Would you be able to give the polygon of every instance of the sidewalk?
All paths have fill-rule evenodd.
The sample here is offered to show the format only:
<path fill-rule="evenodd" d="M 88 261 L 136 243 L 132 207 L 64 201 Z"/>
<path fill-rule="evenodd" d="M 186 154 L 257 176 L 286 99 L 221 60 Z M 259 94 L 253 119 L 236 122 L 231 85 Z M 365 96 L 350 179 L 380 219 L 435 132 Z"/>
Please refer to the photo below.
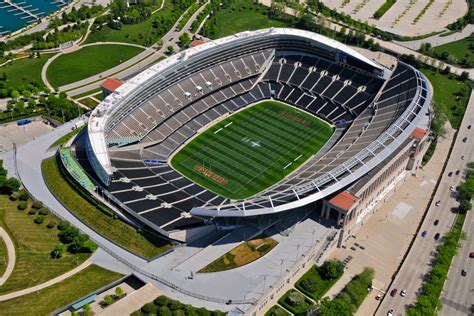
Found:
<path fill-rule="evenodd" d="M 407 250 L 423 214 L 427 206 L 443 165 L 447 157 L 450 145 L 455 131 L 449 128 L 447 137 L 438 142 L 436 153 L 425 167 L 417 171 L 416 176 L 408 175 L 396 185 L 394 191 L 388 193 L 376 208 L 375 212 L 359 230 L 354 239 L 350 239 L 346 244 L 346 249 L 338 248 L 331 254 L 331 258 L 343 260 L 349 255 L 353 257 L 347 266 L 343 276 L 328 292 L 326 296 L 333 299 L 353 277 L 362 271 L 364 267 L 373 267 L 375 271 L 373 287 L 385 290 L 388 286 L 394 273 Z M 378 294 L 383 294 L 375 289 L 367 297 L 358 309 L 356 315 L 373 315 L 379 303 L 374 297 Z M 363 246 L 364 250 L 354 245 L 356 243 Z M 351 250 L 351 246 L 355 246 L 355 250 Z M 403 215 L 401 209 L 406 211 Z"/>
<path fill-rule="evenodd" d="M 1 277 L 0 278 L 0 286 L 2 286 L 7 280 L 13 271 L 16 261 L 15 247 L 10 237 L 7 232 L 2 228 L 4 227 L 0 227 L 0 238 L 2 238 L 5 243 L 7 249 L 8 259 L 8 263 L 5 271 Z"/>

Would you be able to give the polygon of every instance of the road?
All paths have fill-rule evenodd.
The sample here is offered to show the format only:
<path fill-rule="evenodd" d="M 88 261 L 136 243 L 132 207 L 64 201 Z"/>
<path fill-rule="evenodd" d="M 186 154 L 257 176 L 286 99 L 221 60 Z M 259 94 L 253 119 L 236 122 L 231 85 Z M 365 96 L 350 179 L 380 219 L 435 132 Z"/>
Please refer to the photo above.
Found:
<path fill-rule="evenodd" d="M 456 216 L 455 212 L 459 203 L 455 199 L 455 195 L 450 191 L 450 187 L 459 185 L 464 178 L 464 173 L 468 160 L 461 160 L 461 156 L 472 157 L 472 152 L 474 152 L 474 137 L 468 137 L 466 144 L 461 140 L 471 132 L 466 126 L 474 124 L 474 92 L 471 94 L 465 117 L 464 117 L 451 154 L 437 190 L 426 217 L 422 224 L 420 232 L 416 238 L 412 247 L 393 283 L 387 291 L 389 294 L 394 288 L 398 289 L 398 293 L 393 298 L 389 295 L 385 296 L 378 310 L 377 315 L 385 315 L 389 309 L 394 309 L 394 315 L 404 315 L 406 307 L 415 301 L 417 294 L 421 290 L 423 278 L 430 269 L 430 264 L 435 254 L 436 249 L 441 239 L 437 241 L 434 240 L 434 235 L 439 232 L 442 237 L 448 232 L 452 226 Z M 403 289 L 407 291 L 406 297 L 401 297 L 400 293 Z M 427 237 L 422 237 L 420 233 L 427 230 Z M 439 220 L 439 224 L 435 227 L 434 220 Z M 456 169 L 461 171 L 459 175 L 455 175 Z M 440 205 L 436 207 L 436 201 L 441 201 Z M 451 178 L 447 173 L 453 172 Z M 474 273 L 471 272 L 471 278 Z"/>
<path fill-rule="evenodd" d="M 206 2 L 191 17 L 181 31 L 177 31 L 178 20 L 168 33 L 162 37 L 162 41 L 163 45 L 161 47 L 157 44 L 152 45 L 149 49 L 115 67 L 85 79 L 63 86 L 58 89 L 61 91 L 68 91 L 68 96 L 74 96 L 98 88 L 102 80 L 112 75 L 119 78 L 127 78 L 139 72 L 157 61 L 164 56 L 168 46 L 172 46 L 177 47 L 178 38 L 185 32 L 189 33 L 192 23 L 200 12 L 205 8 Z M 153 52 L 149 53 L 151 49 Z"/>
<path fill-rule="evenodd" d="M 469 211 L 466 217 L 463 230 L 467 233 L 467 239 L 462 241 L 461 242 L 462 247 L 453 261 L 448 275 L 448 279 L 445 284 L 441 297 L 443 308 L 438 314 L 442 316 L 456 316 L 467 315 L 469 312 L 474 313 L 474 269 L 473 265 L 474 259 L 469 257 L 469 253 L 474 251 L 474 211 Z M 467 275 L 462 277 L 461 273 L 462 268 L 467 271 Z"/>

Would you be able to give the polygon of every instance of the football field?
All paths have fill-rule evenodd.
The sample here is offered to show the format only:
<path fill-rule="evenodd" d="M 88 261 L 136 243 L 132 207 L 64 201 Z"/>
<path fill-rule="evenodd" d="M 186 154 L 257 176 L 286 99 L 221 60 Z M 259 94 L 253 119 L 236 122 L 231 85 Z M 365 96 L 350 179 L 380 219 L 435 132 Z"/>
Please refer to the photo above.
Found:
<path fill-rule="evenodd" d="M 314 116 L 290 106 L 276 101 L 264 101 L 231 116 L 214 125 L 198 136 L 185 146 L 172 158 L 171 165 L 178 171 L 191 180 L 220 195 L 234 200 L 247 198 L 267 188 L 285 177 L 303 163 L 320 149 L 332 135 L 333 129 L 330 125 Z"/>

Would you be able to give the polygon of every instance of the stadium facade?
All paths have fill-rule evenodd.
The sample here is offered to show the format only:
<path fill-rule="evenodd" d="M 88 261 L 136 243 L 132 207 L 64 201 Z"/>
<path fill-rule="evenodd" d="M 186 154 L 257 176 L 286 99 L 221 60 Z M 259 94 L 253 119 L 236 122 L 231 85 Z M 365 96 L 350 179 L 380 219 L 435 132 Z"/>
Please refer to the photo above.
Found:
<path fill-rule="evenodd" d="M 375 199 L 374 195 L 388 188 L 409 170 L 417 169 L 427 141 L 426 130 L 432 93 L 429 83 L 421 72 L 401 62 L 388 69 L 341 43 L 317 34 L 295 29 L 274 28 L 250 32 L 245 32 L 196 46 L 174 55 L 145 70 L 118 88 L 94 110 L 89 120 L 85 147 L 89 163 L 101 183 L 99 189 L 120 209 L 160 233 L 182 241 L 195 238 L 217 223 L 236 223 L 245 218 L 272 218 L 284 216 L 293 210 L 318 209 L 321 216 L 332 220 L 349 233 L 362 223 Z M 323 147 L 284 179 L 251 197 L 243 200 L 229 200 L 195 183 L 172 168 L 169 158 L 192 139 L 222 118 L 266 99 L 276 99 L 315 115 L 334 126 L 334 133 Z"/>

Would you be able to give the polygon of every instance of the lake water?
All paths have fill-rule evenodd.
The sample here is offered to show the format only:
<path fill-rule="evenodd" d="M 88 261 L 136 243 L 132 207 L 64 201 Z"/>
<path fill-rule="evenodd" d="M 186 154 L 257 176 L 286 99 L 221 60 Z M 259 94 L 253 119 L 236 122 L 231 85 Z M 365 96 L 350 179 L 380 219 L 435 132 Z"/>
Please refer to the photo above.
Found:
<path fill-rule="evenodd" d="M 50 14 L 50 13 L 59 9 L 66 4 L 70 0 L 0 0 L 0 35 L 4 35 L 10 32 L 16 31 L 37 20 L 38 18 L 45 17 Z M 21 10 L 17 7 L 19 7 L 24 8 Z M 16 4 L 17 8 L 13 5 Z"/>

